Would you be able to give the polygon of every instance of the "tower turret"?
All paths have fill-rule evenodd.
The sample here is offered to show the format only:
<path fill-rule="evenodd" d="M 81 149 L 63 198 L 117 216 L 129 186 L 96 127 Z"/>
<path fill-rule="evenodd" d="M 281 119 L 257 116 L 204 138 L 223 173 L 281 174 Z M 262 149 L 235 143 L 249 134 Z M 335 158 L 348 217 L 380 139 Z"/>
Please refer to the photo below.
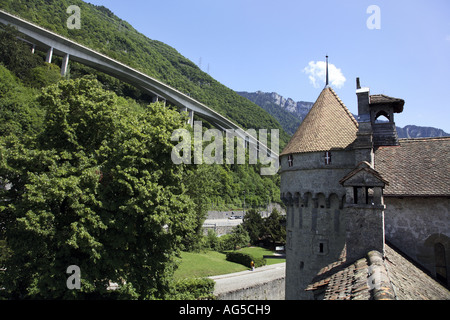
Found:
<path fill-rule="evenodd" d="M 339 184 L 339 180 L 354 168 L 354 155 L 351 147 L 355 140 L 358 127 L 357 121 L 345 106 L 331 87 L 326 85 L 308 114 L 281 154 L 281 192 L 287 211 L 286 280 L 286 299 L 310 299 L 314 298 L 311 292 L 305 290 L 319 270 L 340 258 L 345 246 L 345 217 L 342 210 L 345 193 L 345 188 Z"/>

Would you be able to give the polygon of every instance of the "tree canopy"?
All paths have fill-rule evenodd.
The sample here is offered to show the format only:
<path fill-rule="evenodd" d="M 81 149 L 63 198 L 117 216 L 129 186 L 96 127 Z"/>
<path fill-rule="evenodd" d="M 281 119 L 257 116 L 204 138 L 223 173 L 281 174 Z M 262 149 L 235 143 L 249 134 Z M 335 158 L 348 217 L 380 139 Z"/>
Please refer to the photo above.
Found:
<path fill-rule="evenodd" d="M 174 267 L 174 258 L 181 245 L 182 239 L 192 232 L 195 222 L 194 203 L 187 194 L 183 182 L 184 166 L 174 166 L 171 162 L 170 153 L 173 147 L 170 137 L 172 130 L 184 126 L 184 119 L 179 113 L 157 105 L 150 105 L 144 109 L 103 89 L 95 79 L 83 78 L 62 82 L 44 89 L 39 101 L 47 111 L 43 130 L 32 143 L 25 144 L 13 135 L 0 140 L 0 178 L 10 188 L 1 188 L 0 212 L 2 228 L 9 248 L 13 253 L 5 263 L 6 271 L 2 275 L 3 294 L 21 298 L 77 298 L 104 295 L 110 281 L 119 284 L 126 297 L 145 298 L 163 292 Z M 76 264 L 81 269 L 82 285 L 80 290 L 68 290 L 66 286 L 66 267 Z"/>
<path fill-rule="evenodd" d="M 176 110 L 162 104 L 144 104 L 145 97 L 134 88 L 110 77 L 73 63 L 70 80 L 60 78 L 57 65 L 44 63 L 42 53 L 31 54 L 29 46 L 17 40 L 17 32 L 7 26 L 0 33 L 2 44 L 0 51 L 0 289 L 0 297 L 15 298 L 94 298 L 113 297 L 145 299 L 162 297 L 171 290 L 169 284 L 179 250 L 196 249 L 202 240 L 202 225 L 207 211 L 212 204 L 242 207 L 243 196 L 248 207 L 279 200 L 279 176 L 260 176 L 260 165 L 174 165 L 171 158 L 172 147 L 171 134 L 175 129 L 187 128 L 186 118 Z M 178 88 L 187 88 L 197 98 L 205 94 L 213 106 L 227 108 L 231 118 L 238 117 L 246 127 L 270 128 L 271 120 L 263 116 L 261 122 L 242 116 L 248 114 L 262 114 L 249 110 L 255 107 L 232 94 L 230 90 L 209 78 L 197 67 L 165 44 L 144 38 L 122 20 L 127 35 L 134 35 L 124 42 L 126 50 L 137 50 L 133 56 L 110 51 L 112 56 L 132 65 L 145 68 L 147 73 L 166 80 Z M 74 31 L 58 30 L 98 49 L 100 45 L 92 34 L 113 32 L 107 23 L 118 20 L 109 10 L 80 2 L 84 9 L 83 23 L 90 27 L 75 36 Z M 57 20 L 66 15 L 61 9 L 67 1 L 0 1 L 0 5 L 26 16 L 35 9 L 44 15 L 33 14 L 32 20 L 41 22 Z M 66 286 L 67 266 L 77 265 L 81 271 L 81 290 L 71 290 Z M 113 292 L 106 290 L 110 282 L 118 283 L 120 289 Z M 46 10 L 50 7 L 56 10 L 51 15 Z"/>

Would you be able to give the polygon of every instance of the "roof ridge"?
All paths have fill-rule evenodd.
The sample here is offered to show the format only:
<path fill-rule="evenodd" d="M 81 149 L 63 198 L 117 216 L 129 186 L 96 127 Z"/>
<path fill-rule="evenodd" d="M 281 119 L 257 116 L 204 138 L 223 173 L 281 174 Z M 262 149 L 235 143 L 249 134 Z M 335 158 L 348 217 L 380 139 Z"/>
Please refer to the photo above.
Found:
<path fill-rule="evenodd" d="M 327 87 L 336 98 L 338 101 L 355 124 L 357 128 L 359 127 L 359 123 L 358 122 L 354 117 L 353 115 L 348 109 L 345 105 L 344 103 L 337 94 L 331 87 Z"/>
<path fill-rule="evenodd" d="M 378 251 L 374 250 L 369 252 L 368 252 L 367 256 L 369 269 L 368 279 L 367 279 L 369 288 L 371 288 L 371 295 L 374 300 L 396 300 L 396 295 L 389 276 L 387 267 L 384 262 L 384 256 Z"/>

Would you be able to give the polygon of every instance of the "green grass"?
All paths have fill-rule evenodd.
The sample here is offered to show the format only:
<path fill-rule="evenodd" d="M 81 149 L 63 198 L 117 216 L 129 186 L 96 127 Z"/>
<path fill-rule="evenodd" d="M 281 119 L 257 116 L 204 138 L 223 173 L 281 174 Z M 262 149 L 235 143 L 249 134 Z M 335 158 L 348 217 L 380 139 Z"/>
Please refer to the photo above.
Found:
<path fill-rule="evenodd" d="M 205 277 L 230 273 L 248 270 L 245 266 L 235 263 L 226 260 L 226 255 L 215 251 L 208 251 L 204 253 L 181 252 L 182 262 L 177 270 L 176 270 L 174 275 L 175 279 L 180 279 L 198 277 Z"/>
<path fill-rule="evenodd" d="M 246 247 L 248 248 L 243 248 L 238 251 L 242 252 L 247 253 L 252 255 L 257 258 L 261 257 L 261 258 L 265 255 L 273 255 L 274 252 L 268 249 L 263 248 L 259 247 Z M 266 259 L 266 265 L 276 264 L 278 263 L 282 263 L 286 261 L 285 259 Z"/>
<path fill-rule="evenodd" d="M 179 279 L 211 276 L 231 273 L 248 270 L 248 268 L 240 264 L 232 262 L 226 260 L 226 255 L 215 251 L 209 251 L 198 253 L 188 252 L 182 252 L 181 257 L 182 261 L 178 269 L 176 270 L 174 275 L 175 279 Z M 264 255 L 270 255 L 274 253 L 267 249 L 256 247 L 249 247 L 247 248 L 240 249 L 240 251 L 254 255 L 256 257 L 261 257 Z M 267 265 L 285 262 L 285 259 L 266 259 Z"/>

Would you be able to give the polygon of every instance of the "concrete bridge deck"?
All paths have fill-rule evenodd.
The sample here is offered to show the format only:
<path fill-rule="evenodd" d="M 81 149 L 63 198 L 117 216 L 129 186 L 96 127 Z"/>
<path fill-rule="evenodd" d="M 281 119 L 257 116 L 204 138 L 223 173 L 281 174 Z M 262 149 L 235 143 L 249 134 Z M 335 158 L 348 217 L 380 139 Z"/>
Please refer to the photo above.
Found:
<path fill-rule="evenodd" d="M 193 114 L 195 113 L 200 117 L 208 121 L 221 130 L 234 130 L 235 134 L 252 145 L 256 145 L 262 150 L 269 150 L 270 158 L 275 159 L 278 163 L 278 154 L 267 148 L 267 146 L 241 128 L 235 123 L 202 103 L 175 89 L 143 73 L 107 56 L 55 33 L 7 12 L 0 10 L 0 23 L 16 27 L 19 32 L 23 34 L 23 39 L 34 45 L 34 49 L 42 50 L 47 52 L 47 62 L 51 62 L 52 56 L 57 55 L 63 57 L 63 62 L 61 68 L 61 73 L 65 75 L 69 59 L 86 65 L 119 79 L 132 85 L 156 98 L 160 97 L 190 114 L 190 121 L 192 125 Z"/>

